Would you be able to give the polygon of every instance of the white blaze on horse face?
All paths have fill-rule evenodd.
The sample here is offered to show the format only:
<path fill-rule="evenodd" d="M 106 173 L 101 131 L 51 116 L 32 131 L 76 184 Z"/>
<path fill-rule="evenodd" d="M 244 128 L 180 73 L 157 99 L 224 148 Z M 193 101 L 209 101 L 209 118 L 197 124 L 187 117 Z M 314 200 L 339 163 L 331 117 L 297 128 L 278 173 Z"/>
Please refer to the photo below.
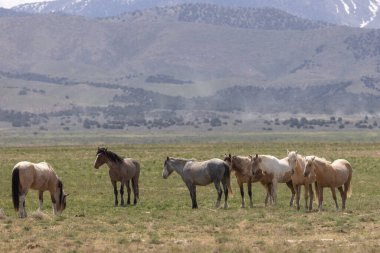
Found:
<path fill-rule="evenodd" d="M 101 156 L 101 154 L 98 154 L 96 157 L 96 159 L 94 163 L 94 168 L 97 169 L 103 164 L 103 163 L 100 158 Z"/>

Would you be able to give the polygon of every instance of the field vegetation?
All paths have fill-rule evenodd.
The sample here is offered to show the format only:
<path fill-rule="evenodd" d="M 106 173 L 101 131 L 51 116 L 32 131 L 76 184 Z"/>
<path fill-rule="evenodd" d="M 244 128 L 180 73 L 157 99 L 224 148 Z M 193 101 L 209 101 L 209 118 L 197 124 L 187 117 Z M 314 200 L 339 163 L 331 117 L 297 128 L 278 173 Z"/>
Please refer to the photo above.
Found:
<path fill-rule="evenodd" d="M 123 156 L 133 157 L 139 160 L 142 166 L 140 180 L 140 201 L 137 206 L 113 207 L 113 191 L 106 166 L 96 171 L 93 167 L 97 145 L 9 147 L 0 149 L 0 252 L 9 252 L 106 252 L 136 251 L 153 252 L 308 252 L 376 252 L 380 245 L 380 201 L 378 189 L 378 166 L 380 159 L 380 143 L 362 142 L 284 142 L 212 142 L 165 144 L 108 145 L 109 149 Z M 298 211 L 288 206 L 290 193 L 284 184 L 280 186 L 278 204 L 270 207 L 264 207 L 264 188 L 258 184 L 253 184 L 254 208 L 240 208 L 240 195 L 234 175 L 231 183 L 235 195 L 229 199 L 229 209 L 213 209 L 217 194 L 213 186 L 197 187 L 199 210 L 192 210 L 189 193 L 179 176 L 173 173 L 167 180 L 162 179 L 161 173 L 165 156 L 205 159 L 220 157 L 226 153 L 245 155 L 257 153 L 285 157 L 287 149 L 296 150 L 305 155 L 314 154 L 329 159 L 346 158 L 352 165 L 354 170 L 353 183 L 353 196 L 347 201 L 347 210 L 343 212 L 335 210 L 330 191 L 325 189 L 325 209 L 322 213 Z M 53 217 L 49 194 L 45 193 L 44 209 L 42 213 L 36 212 L 38 202 L 36 192 L 30 191 L 25 202 L 29 218 L 20 220 L 13 209 L 11 199 L 11 169 L 20 160 L 41 161 L 45 160 L 52 164 L 63 181 L 65 190 L 69 195 L 67 208 L 60 217 Z"/>

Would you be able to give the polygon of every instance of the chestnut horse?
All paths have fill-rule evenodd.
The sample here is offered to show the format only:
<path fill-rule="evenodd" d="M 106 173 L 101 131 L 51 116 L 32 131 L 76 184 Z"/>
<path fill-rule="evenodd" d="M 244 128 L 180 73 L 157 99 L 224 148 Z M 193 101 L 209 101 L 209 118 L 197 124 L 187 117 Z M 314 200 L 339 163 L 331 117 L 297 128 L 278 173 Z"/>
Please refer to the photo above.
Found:
<path fill-rule="evenodd" d="M 289 165 L 287 157 L 280 159 L 270 155 L 260 155 L 256 154 L 255 156 L 251 158 L 252 174 L 255 175 L 261 170 L 263 174 L 270 174 L 272 177 L 272 190 L 271 190 L 273 198 L 274 203 L 278 202 L 277 201 L 277 183 L 286 183 L 292 194 L 290 201 L 290 206 L 293 206 L 293 202 L 295 195 L 295 191 L 293 187 L 291 177 L 292 171 Z"/>
<path fill-rule="evenodd" d="M 327 161 L 323 158 L 312 156 L 308 156 L 305 158 L 306 164 L 304 171 L 304 176 L 309 176 L 313 172 L 315 172 L 318 189 L 318 195 L 319 211 L 322 211 L 323 195 L 323 188 L 328 186 L 331 190 L 332 194 L 337 210 L 340 210 L 337 202 L 335 188 L 337 187 L 341 195 L 342 201 L 342 210 L 344 210 L 346 203 L 346 199 L 352 195 L 352 184 L 351 182 L 353 170 L 350 164 L 347 160 L 342 159 L 338 159 L 332 162 Z"/>
<path fill-rule="evenodd" d="M 59 215 L 66 207 L 66 198 L 68 195 L 64 193 L 62 181 L 58 177 L 53 168 L 47 162 L 33 163 L 26 161 L 22 161 L 15 165 L 12 172 L 12 197 L 15 210 L 18 211 L 20 218 L 27 218 L 27 213 L 25 209 L 25 199 L 29 189 L 39 190 L 39 206 L 38 210 L 42 210 L 43 200 L 43 191 L 49 191 L 53 205 L 53 211 L 54 215 Z"/>
<path fill-rule="evenodd" d="M 216 158 L 205 161 L 197 161 L 193 159 L 173 158 L 167 157 L 164 163 L 164 168 L 162 174 L 163 178 L 167 179 L 172 172 L 175 171 L 180 175 L 188 188 L 192 201 L 192 209 L 198 208 L 196 197 L 196 185 L 205 186 L 213 182 L 217 191 L 217 201 L 214 207 L 219 209 L 222 195 L 222 190 L 219 183 L 222 183 L 225 197 L 224 209 L 228 208 L 228 192 L 231 188 L 230 183 L 230 174 L 229 165 L 222 160 Z"/>
<path fill-rule="evenodd" d="M 242 202 L 241 203 L 241 207 L 243 208 L 245 207 L 244 192 L 243 183 L 247 183 L 248 194 L 250 199 L 250 208 L 254 207 L 253 206 L 252 197 L 252 183 L 259 182 L 266 188 L 267 193 L 265 201 L 265 205 L 267 206 L 268 200 L 272 201 L 271 190 L 271 185 L 272 178 L 270 174 L 262 174 L 261 170 L 254 175 L 252 174 L 251 165 L 251 157 L 241 156 L 233 156 L 229 155 L 225 155 L 224 160 L 226 162 L 230 165 L 230 170 L 235 172 L 235 174 L 240 190 Z"/>
<path fill-rule="evenodd" d="M 139 186 L 138 184 L 140 172 L 140 166 L 139 162 L 133 159 L 129 158 L 122 158 L 116 154 L 111 151 L 108 151 L 107 148 L 99 148 L 96 155 L 96 159 L 93 167 L 97 169 L 105 163 L 109 166 L 109 175 L 114 189 L 115 201 L 115 206 L 118 206 L 118 199 L 117 182 L 121 182 L 120 188 L 121 202 L 121 206 L 124 206 L 124 185 L 126 185 L 128 195 L 127 202 L 128 206 L 130 203 L 130 198 L 131 190 L 130 186 L 129 181 L 132 181 L 132 184 L 134 196 L 134 205 L 136 205 L 139 198 Z"/>
<path fill-rule="evenodd" d="M 314 194 L 312 187 L 312 183 L 316 181 L 316 177 L 314 172 L 312 172 L 306 177 L 304 176 L 305 158 L 301 155 L 296 152 L 298 151 L 288 151 L 288 159 L 289 165 L 292 170 L 292 174 L 291 178 L 296 194 L 296 202 L 297 210 L 300 210 L 300 202 L 301 186 L 304 185 L 305 189 L 304 197 L 305 201 L 305 210 L 312 211 L 312 206 Z M 308 199 L 310 193 L 310 202 L 308 205 Z"/>

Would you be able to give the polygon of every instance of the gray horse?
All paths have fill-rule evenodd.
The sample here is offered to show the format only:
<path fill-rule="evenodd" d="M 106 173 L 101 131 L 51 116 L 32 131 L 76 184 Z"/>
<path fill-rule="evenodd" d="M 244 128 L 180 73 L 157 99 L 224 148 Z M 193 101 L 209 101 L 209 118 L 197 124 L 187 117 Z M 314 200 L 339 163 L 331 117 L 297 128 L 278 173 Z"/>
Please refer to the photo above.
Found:
<path fill-rule="evenodd" d="M 204 161 L 197 161 L 192 159 L 172 158 L 168 157 L 165 161 L 162 175 L 165 180 L 175 170 L 182 178 L 189 190 L 192 201 L 192 208 L 198 208 L 196 197 L 196 185 L 204 186 L 209 184 L 213 182 L 217 191 L 218 195 L 216 203 L 214 207 L 219 209 L 222 195 L 222 190 L 219 184 L 222 182 L 224 192 L 225 196 L 225 201 L 224 208 L 228 208 L 228 188 L 231 192 L 229 165 L 222 160 L 215 158 L 210 160 Z"/>

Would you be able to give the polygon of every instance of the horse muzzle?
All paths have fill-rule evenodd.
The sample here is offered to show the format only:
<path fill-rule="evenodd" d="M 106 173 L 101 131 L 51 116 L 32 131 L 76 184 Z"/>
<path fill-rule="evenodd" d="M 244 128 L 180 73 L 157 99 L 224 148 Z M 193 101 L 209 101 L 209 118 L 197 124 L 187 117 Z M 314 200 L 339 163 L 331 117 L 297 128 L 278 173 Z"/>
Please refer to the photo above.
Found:
<path fill-rule="evenodd" d="M 304 172 L 304 177 L 308 177 L 310 173 L 311 172 Z"/>

